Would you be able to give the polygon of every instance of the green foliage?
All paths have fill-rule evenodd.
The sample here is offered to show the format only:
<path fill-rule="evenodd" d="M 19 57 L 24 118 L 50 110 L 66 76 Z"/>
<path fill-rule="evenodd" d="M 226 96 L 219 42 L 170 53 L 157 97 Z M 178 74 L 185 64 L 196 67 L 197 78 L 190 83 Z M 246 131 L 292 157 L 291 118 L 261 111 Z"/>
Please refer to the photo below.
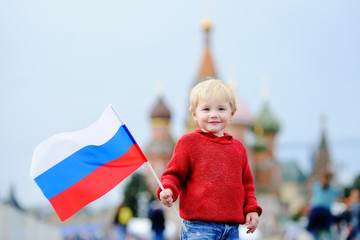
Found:
<path fill-rule="evenodd" d="M 346 197 L 346 198 L 350 196 L 350 193 L 352 189 L 356 188 L 360 190 L 360 174 L 356 176 L 352 185 L 346 186 L 344 189 L 344 197 Z"/>
<path fill-rule="evenodd" d="M 124 203 L 131 208 L 132 211 L 134 215 L 134 217 L 137 217 L 138 208 L 137 204 L 138 194 L 141 192 L 149 192 L 149 188 L 146 183 L 144 175 L 140 173 L 133 173 L 130 182 L 126 186 L 124 192 Z"/>
<path fill-rule="evenodd" d="M 360 189 L 360 175 L 358 175 L 355 179 L 354 181 L 353 188 L 357 188 Z"/>
<path fill-rule="evenodd" d="M 345 187 L 343 192 L 343 196 L 346 198 L 348 198 L 350 195 L 351 189 L 353 188 L 349 187 Z"/>

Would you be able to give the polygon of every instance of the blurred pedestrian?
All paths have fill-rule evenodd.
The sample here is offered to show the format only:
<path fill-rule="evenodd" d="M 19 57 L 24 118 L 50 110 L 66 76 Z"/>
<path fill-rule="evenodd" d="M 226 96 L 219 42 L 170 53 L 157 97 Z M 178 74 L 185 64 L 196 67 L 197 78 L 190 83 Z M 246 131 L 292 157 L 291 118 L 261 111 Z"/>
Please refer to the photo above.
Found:
<path fill-rule="evenodd" d="M 165 228 L 165 219 L 164 212 L 161 206 L 158 201 L 152 203 L 150 208 L 149 211 L 149 217 L 152 223 L 153 239 L 154 240 L 162 240 L 164 239 L 164 235 L 163 235 Z"/>
<path fill-rule="evenodd" d="M 332 239 L 331 232 L 331 226 L 334 220 L 333 216 L 330 210 L 331 206 L 336 200 L 340 196 L 339 192 L 337 188 L 331 184 L 332 177 L 332 173 L 328 171 L 323 171 L 320 182 L 314 183 L 312 190 L 312 194 L 311 207 L 307 229 L 313 236 L 316 239 L 324 239 L 328 240 Z"/>
<path fill-rule="evenodd" d="M 114 220 L 114 224 L 117 230 L 115 235 L 117 235 L 118 236 L 114 239 L 121 240 L 125 240 L 126 238 L 126 234 L 127 226 L 129 222 L 133 216 L 132 210 L 124 203 L 122 203 L 117 210 L 115 216 Z"/>
<path fill-rule="evenodd" d="M 349 205 L 350 211 L 350 224 L 351 228 L 350 229 L 350 233 L 347 239 L 348 240 L 355 240 L 360 239 L 360 190 L 356 188 L 355 188 L 351 190 L 350 195 L 350 201 Z"/>

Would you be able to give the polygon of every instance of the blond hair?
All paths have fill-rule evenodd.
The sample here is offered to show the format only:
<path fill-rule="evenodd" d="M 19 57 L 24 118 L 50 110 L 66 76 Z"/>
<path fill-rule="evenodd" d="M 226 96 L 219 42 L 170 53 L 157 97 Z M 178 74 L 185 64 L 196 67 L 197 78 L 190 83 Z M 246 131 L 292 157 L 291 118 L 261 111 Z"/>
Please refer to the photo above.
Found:
<path fill-rule="evenodd" d="M 215 79 L 210 79 L 199 83 L 193 87 L 190 93 L 190 106 L 189 108 L 190 112 L 195 112 L 195 111 L 200 100 L 206 100 L 210 97 L 213 97 L 218 99 L 223 98 L 225 98 L 230 104 L 231 110 L 233 113 L 236 109 L 236 102 L 234 93 L 230 86 L 223 81 Z"/>

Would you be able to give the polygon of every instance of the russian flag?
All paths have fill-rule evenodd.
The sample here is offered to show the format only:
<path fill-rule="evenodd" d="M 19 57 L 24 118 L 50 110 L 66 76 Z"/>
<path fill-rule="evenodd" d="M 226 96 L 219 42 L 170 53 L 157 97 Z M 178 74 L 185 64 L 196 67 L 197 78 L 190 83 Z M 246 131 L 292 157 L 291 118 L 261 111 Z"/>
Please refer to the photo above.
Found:
<path fill-rule="evenodd" d="M 55 210 L 61 221 L 65 221 L 83 207 L 93 201 L 99 198 L 105 194 L 140 167 L 144 163 L 148 161 L 129 131 L 116 112 L 113 106 L 109 105 L 104 111 L 100 118 L 93 124 L 83 130 L 58 134 L 47 139 L 37 146 L 34 151 L 30 172 L 30 176 L 33 178 Z"/>

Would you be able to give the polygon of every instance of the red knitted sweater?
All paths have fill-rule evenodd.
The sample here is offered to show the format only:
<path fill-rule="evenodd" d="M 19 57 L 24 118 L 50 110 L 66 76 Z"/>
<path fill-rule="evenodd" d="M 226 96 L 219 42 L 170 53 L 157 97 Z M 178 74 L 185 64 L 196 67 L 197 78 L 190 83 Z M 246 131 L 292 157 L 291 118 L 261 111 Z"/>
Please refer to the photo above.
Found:
<path fill-rule="evenodd" d="M 223 137 L 218 137 L 210 133 L 205 133 L 200 130 L 196 130 L 195 132 L 184 135 L 178 142 L 175 148 L 173 156 L 161 178 L 163 186 L 172 190 L 174 202 L 179 196 L 179 203 L 180 215 L 183 219 L 190 220 L 217 221 L 215 222 L 238 223 L 243 224 L 247 213 L 252 212 L 256 212 L 260 215 L 262 211 L 261 207 L 257 204 L 252 174 L 248 162 L 246 150 L 242 143 L 226 133 Z M 160 187 L 157 191 L 158 198 L 161 191 Z"/>

